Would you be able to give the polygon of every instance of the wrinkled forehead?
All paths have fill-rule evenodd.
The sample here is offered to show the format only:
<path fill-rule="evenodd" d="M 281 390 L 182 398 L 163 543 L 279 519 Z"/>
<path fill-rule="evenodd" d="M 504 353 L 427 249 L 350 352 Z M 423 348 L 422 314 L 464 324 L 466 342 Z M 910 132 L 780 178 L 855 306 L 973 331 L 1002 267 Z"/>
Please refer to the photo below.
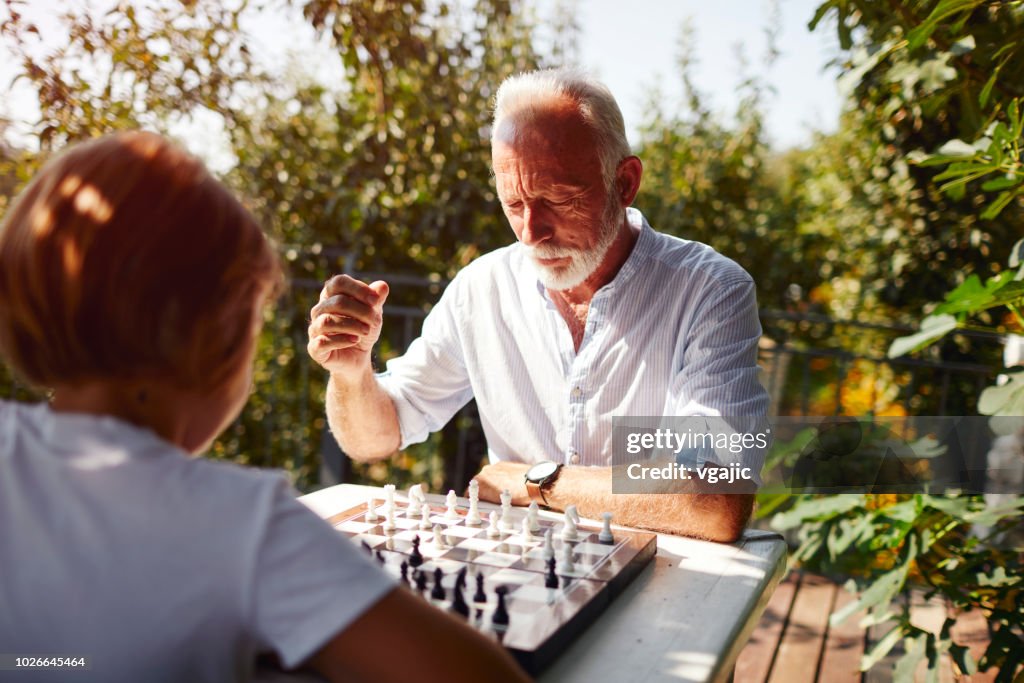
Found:
<path fill-rule="evenodd" d="M 559 96 L 555 98 L 520 104 L 509 111 L 499 120 L 492 136 L 492 155 L 497 147 L 510 148 L 517 151 L 544 151 L 555 154 L 588 155 L 596 150 L 594 135 L 575 103 L 567 97 Z"/>

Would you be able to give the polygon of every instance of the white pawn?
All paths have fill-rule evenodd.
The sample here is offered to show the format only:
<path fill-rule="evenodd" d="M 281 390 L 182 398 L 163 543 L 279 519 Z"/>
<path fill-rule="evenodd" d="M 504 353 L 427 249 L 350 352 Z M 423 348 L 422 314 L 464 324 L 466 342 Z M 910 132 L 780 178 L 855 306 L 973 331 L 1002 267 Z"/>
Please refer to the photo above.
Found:
<path fill-rule="evenodd" d="M 454 490 L 450 490 L 447 495 L 446 498 L 447 509 L 445 515 L 445 519 L 452 520 L 457 520 L 459 517 L 457 510 L 457 495 Z"/>
<path fill-rule="evenodd" d="M 578 539 L 578 535 L 576 522 L 572 514 L 570 514 L 567 509 L 565 516 L 565 521 L 562 533 L 561 535 L 563 540 L 568 541 L 574 541 Z"/>
<path fill-rule="evenodd" d="M 543 556 L 545 561 L 555 557 L 553 542 L 553 533 L 551 528 L 548 528 L 544 535 L 544 543 Z"/>
<path fill-rule="evenodd" d="M 394 484 L 388 484 L 384 486 L 386 506 L 386 514 L 395 509 L 395 502 L 394 497 L 396 488 Z"/>
<path fill-rule="evenodd" d="M 524 518 L 522 521 L 521 535 L 524 541 L 527 542 L 533 541 L 533 536 L 528 518 Z"/>
<path fill-rule="evenodd" d="M 469 510 L 466 517 L 466 524 L 470 526 L 477 526 L 481 525 L 482 521 L 478 505 L 478 500 L 471 496 Z"/>
<path fill-rule="evenodd" d="M 433 527 L 433 539 L 434 545 L 439 549 L 444 549 L 447 545 L 443 537 L 442 533 L 442 529 L 440 524 L 435 524 Z"/>
<path fill-rule="evenodd" d="M 365 520 L 368 522 L 374 523 L 378 521 L 379 517 L 376 511 L 376 500 L 372 495 L 367 502 L 367 510 L 365 516 Z"/>
<path fill-rule="evenodd" d="M 421 506 L 421 520 L 418 527 L 423 530 L 431 529 L 431 512 L 429 504 L 424 502 Z"/>
<path fill-rule="evenodd" d="M 489 525 L 487 532 L 488 537 L 495 538 L 500 537 L 500 531 L 498 525 L 498 515 L 497 511 L 491 511 L 489 517 Z"/>
<path fill-rule="evenodd" d="M 563 547 L 563 554 L 561 568 L 561 573 L 571 573 L 574 571 L 573 554 L 573 549 L 571 545 L 565 544 Z"/>
<path fill-rule="evenodd" d="M 393 505 L 386 509 L 386 519 L 382 527 L 386 531 L 393 531 L 396 529 L 395 516 L 395 509 Z"/>
<path fill-rule="evenodd" d="M 538 516 L 539 508 L 536 502 L 533 500 L 528 508 L 527 519 L 529 523 L 529 530 L 533 533 L 540 533 L 540 526 Z"/>
<path fill-rule="evenodd" d="M 607 512 L 602 513 L 603 525 L 598 537 L 599 542 L 609 544 L 614 541 L 610 525 L 613 513 Z"/>

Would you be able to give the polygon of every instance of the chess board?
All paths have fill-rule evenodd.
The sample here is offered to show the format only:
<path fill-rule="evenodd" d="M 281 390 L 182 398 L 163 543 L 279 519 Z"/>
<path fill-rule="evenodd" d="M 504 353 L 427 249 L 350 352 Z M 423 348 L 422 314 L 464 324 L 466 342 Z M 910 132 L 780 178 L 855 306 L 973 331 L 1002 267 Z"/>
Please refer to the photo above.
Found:
<path fill-rule="evenodd" d="M 520 529 L 527 510 L 512 507 L 512 523 L 495 537 L 489 536 L 487 515 L 500 507 L 482 502 L 478 506 L 485 521 L 479 526 L 466 525 L 467 501 L 459 498 L 458 518 L 447 518 L 445 505 L 429 498 L 431 528 L 421 529 L 421 510 L 411 511 L 403 499 L 395 498 L 394 530 L 385 531 L 385 505 L 381 499 L 376 502 L 377 522 L 366 521 L 367 503 L 350 509 L 327 519 L 335 528 L 372 553 L 392 575 L 400 577 L 400 567 L 413 551 L 413 539 L 419 536 L 423 564 L 417 570 L 428 574 L 427 587 L 421 595 L 440 609 L 450 610 L 457 575 L 464 566 L 468 571 L 464 598 L 470 608 L 469 622 L 480 631 L 498 640 L 530 674 L 537 675 L 579 635 L 653 558 L 656 550 L 656 534 L 632 530 L 614 529 L 612 543 L 599 543 L 600 525 L 579 524 L 577 541 L 566 541 L 561 538 L 562 522 L 539 517 L 540 533 L 526 541 Z M 559 588 L 545 587 L 548 565 L 544 558 L 544 532 L 552 528 Z M 492 624 L 499 586 L 506 586 L 507 626 Z M 435 569 L 442 569 L 445 600 L 431 599 Z M 567 542 L 573 546 L 573 569 L 566 572 L 561 562 Z M 477 573 L 482 575 L 486 602 L 474 602 Z M 441 525 L 445 546 L 435 545 L 434 524 Z M 415 591 L 414 572 L 408 569 L 409 587 Z"/>

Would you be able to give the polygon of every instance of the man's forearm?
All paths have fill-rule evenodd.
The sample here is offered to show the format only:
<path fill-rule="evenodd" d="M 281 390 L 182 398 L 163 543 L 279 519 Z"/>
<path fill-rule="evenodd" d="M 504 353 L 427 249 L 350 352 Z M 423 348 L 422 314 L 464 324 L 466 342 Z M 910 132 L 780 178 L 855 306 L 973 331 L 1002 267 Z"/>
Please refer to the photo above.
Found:
<path fill-rule="evenodd" d="M 731 542 L 738 539 L 748 520 L 753 506 L 753 496 L 749 494 L 666 493 L 636 494 L 612 494 L 612 469 L 607 467 L 574 467 L 566 466 L 546 496 L 552 507 L 563 511 L 568 504 L 575 504 L 581 516 L 599 520 L 601 512 L 612 512 L 615 523 L 625 526 L 644 528 L 665 533 L 695 537 L 720 542 Z"/>
<path fill-rule="evenodd" d="M 382 459 L 397 451 L 401 438 L 396 408 L 390 397 L 379 385 L 369 365 L 366 372 L 356 381 L 342 381 L 333 376 L 329 379 L 326 395 L 326 409 L 329 427 L 344 452 L 354 460 L 369 461 Z"/>

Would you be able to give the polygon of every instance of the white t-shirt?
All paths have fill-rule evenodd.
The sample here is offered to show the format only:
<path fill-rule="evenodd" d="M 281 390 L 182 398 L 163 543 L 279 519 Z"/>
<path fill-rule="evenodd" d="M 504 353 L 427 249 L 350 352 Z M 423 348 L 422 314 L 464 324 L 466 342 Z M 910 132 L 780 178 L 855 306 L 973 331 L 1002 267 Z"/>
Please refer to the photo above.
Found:
<path fill-rule="evenodd" d="M 87 682 L 232 681 L 249 679 L 257 652 L 275 652 L 286 668 L 302 662 L 396 586 L 368 556 L 299 503 L 283 475 L 192 457 L 145 430 L 113 418 L 52 412 L 46 404 L 30 405 L 0 401 L 0 654 L 87 656 L 90 671 L 0 671 L 0 681 L 14 680 Z"/>

